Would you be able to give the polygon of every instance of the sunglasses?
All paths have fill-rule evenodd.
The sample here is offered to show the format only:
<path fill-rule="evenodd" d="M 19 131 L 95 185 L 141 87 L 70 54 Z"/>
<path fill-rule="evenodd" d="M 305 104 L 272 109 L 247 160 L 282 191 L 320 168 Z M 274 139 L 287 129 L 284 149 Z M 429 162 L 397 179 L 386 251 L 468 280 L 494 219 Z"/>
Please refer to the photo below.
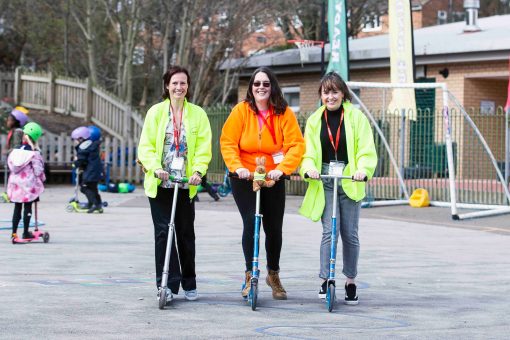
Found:
<path fill-rule="evenodd" d="M 269 88 L 271 85 L 272 84 L 268 81 L 259 82 L 261 81 L 255 81 L 254 83 L 253 81 L 253 86 L 256 87 L 260 87 L 261 85 L 266 88 Z"/>

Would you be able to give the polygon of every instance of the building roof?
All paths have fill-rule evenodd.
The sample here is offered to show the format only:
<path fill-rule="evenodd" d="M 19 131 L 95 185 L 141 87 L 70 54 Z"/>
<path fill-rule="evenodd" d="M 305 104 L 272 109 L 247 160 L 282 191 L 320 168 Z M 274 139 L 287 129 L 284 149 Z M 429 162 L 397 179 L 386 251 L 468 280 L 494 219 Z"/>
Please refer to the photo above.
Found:
<path fill-rule="evenodd" d="M 478 19 L 478 25 L 482 31 L 467 33 L 463 32 L 465 22 L 459 22 L 423 28 L 414 30 L 415 61 L 417 65 L 444 63 L 452 63 L 497 60 L 508 60 L 510 53 L 510 15 L 500 15 Z M 263 66 L 273 67 L 277 73 L 298 72 L 304 73 L 320 71 L 321 53 L 320 47 L 312 47 L 310 51 L 310 60 L 301 65 L 298 49 L 292 49 L 253 56 L 247 59 L 239 59 L 224 63 L 221 68 L 236 67 L 244 62 L 244 69 L 252 69 Z M 389 67 L 389 34 L 380 35 L 357 39 L 349 39 L 349 60 L 351 69 Z M 329 44 L 325 45 L 325 62 L 329 60 Z"/>

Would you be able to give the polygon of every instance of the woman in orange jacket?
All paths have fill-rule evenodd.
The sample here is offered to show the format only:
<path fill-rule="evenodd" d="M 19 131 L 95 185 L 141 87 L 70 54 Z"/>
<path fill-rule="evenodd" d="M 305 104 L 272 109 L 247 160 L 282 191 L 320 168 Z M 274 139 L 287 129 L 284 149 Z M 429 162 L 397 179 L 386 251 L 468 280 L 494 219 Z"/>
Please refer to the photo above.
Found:
<path fill-rule="evenodd" d="M 264 156 L 266 160 L 266 172 L 268 178 L 277 181 L 273 187 L 261 189 L 260 212 L 263 216 L 262 222 L 266 238 L 265 244 L 268 274 L 265 281 L 272 289 L 273 298 L 283 300 L 288 298 L 279 278 L 279 264 L 282 242 L 282 229 L 285 204 L 285 181 L 278 181 L 282 175 L 292 173 L 300 163 L 305 147 L 304 140 L 294 113 L 289 107 L 284 97 L 273 72 L 265 67 L 261 67 L 252 74 L 245 99 L 234 107 L 223 127 L 220 139 L 222 155 L 229 170 L 237 173 L 239 178 L 232 178 L 231 183 L 233 195 L 243 221 L 243 230 L 242 243 L 246 266 L 245 277 L 245 288 L 242 292 L 243 297 L 247 297 L 250 287 L 252 265 L 255 204 L 256 196 L 249 179 L 256 166 L 256 157 Z"/>

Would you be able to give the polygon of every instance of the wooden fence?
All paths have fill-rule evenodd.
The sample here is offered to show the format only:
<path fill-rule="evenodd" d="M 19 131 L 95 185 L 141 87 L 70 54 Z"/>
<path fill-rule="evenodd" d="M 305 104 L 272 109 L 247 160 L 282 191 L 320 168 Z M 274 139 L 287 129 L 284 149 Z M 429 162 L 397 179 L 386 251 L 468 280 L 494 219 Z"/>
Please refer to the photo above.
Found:
<path fill-rule="evenodd" d="M 139 166 L 136 165 L 136 149 L 137 143 L 132 138 L 127 141 L 114 138 L 106 137 L 101 146 L 101 156 L 104 161 L 105 167 L 108 165 L 110 169 L 110 177 L 112 181 L 126 181 L 130 182 L 141 183 L 143 175 Z M 40 139 L 39 144 L 44 160 L 49 166 L 51 174 L 71 173 L 72 169 L 72 164 L 75 154 L 74 145 L 70 136 L 64 133 L 57 135 L 49 133 L 45 133 Z M 5 151 L 6 147 L 6 135 L 0 135 L 0 148 Z M 1 164 L 4 165 L 6 160 L 5 152 L 2 152 Z"/>
<path fill-rule="evenodd" d="M 23 72 L 18 68 L 15 73 L 14 97 L 15 102 L 28 108 L 37 109 L 65 114 L 84 119 L 85 121 L 89 120 L 112 136 L 127 143 L 131 140 L 138 140 L 143 126 L 143 119 L 141 115 L 120 99 L 111 93 L 96 86 L 92 86 L 88 80 L 60 77 L 56 77 L 51 73 L 33 73 Z"/>
<path fill-rule="evenodd" d="M 14 96 L 14 86 L 15 88 L 14 73 L 12 72 L 0 72 L 0 99 L 8 97 L 9 98 L 13 98 Z"/>

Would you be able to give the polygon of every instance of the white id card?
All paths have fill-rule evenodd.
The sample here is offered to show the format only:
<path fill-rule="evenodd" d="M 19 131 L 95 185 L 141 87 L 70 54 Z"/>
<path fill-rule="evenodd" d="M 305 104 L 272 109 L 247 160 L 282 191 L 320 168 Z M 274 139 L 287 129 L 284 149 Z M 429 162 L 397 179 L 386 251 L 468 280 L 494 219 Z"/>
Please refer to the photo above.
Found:
<path fill-rule="evenodd" d="M 345 165 L 344 162 L 334 161 L 330 161 L 329 166 L 329 170 L 328 174 L 330 175 L 337 176 L 342 176 Z"/>
<path fill-rule="evenodd" d="M 184 158 L 182 157 L 175 157 L 172 159 L 171 166 L 171 170 L 180 171 L 182 171 L 184 167 Z"/>
<path fill-rule="evenodd" d="M 279 164 L 283 161 L 284 157 L 283 151 L 280 151 L 273 154 L 272 155 L 274 164 Z"/>

